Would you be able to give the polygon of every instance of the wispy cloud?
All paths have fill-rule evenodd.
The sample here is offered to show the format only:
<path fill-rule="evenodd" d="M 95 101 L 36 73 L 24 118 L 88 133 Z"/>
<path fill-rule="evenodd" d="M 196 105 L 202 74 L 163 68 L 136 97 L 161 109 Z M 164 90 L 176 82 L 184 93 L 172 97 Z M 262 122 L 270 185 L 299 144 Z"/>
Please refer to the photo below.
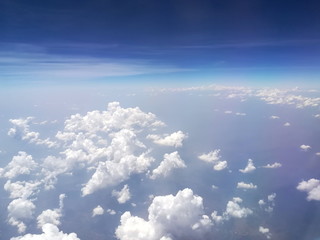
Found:
<path fill-rule="evenodd" d="M 176 72 L 186 71 L 187 69 L 179 68 L 171 65 L 159 64 L 153 61 L 144 59 L 93 57 L 83 55 L 79 56 L 62 54 L 53 54 L 45 52 L 39 48 L 32 49 L 31 47 L 22 46 L 23 51 L 11 50 L 13 51 L 0 52 L 0 73 L 3 79 L 17 79 L 50 80 L 67 80 L 80 79 L 78 80 L 101 78 L 123 76 L 130 76 L 148 74 L 156 74 Z"/>

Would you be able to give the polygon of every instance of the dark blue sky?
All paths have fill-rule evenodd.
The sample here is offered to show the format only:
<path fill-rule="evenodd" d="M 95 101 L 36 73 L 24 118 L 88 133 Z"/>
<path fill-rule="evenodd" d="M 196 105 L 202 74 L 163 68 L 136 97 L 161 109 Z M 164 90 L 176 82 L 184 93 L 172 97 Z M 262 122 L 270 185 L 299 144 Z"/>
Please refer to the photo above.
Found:
<path fill-rule="evenodd" d="M 254 75 L 268 72 L 286 74 L 290 72 L 303 78 L 318 79 L 319 74 L 320 50 L 320 2 L 315 0 L 304 1 L 298 0 L 283 1 L 263 0 L 218 0 L 200 0 L 196 1 L 186 0 L 161 1 L 147 0 L 114 1 L 102 0 L 86 1 L 80 0 L 48 1 L 30 0 L 32 1 L 4 0 L 0 2 L 0 36 L 2 63 L 6 64 L 6 57 L 14 55 L 15 61 L 9 66 L 16 70 L 20 65 L 16 65 L 16 58 L 28 55 L 28 60 L 37 58 L 37 62 L 48 62 L 47 57 L 90 58 L 116 60 L 148 61 L 147 66 L 163 66 L 171 72 L 196 70 L 201 72 L 237 74 L 243 71 Z M 0 66 L 0 74 L 7 76 L 17 71 L 2 70 Z"/>

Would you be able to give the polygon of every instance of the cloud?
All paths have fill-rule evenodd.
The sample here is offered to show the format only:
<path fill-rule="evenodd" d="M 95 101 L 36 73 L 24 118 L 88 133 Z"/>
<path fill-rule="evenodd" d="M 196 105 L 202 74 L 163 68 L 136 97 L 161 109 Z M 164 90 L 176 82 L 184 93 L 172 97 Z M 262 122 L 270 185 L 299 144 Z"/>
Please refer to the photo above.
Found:
<path fill-rule="evenodd" d="M 235 197 L 237 198 L 233 198 L 233 200 L 228 202 L 227 205 L 226 210 L 224 214 L 225 215 L 228 217 L 240 218 L 244 218 L 253 213 L 251 209 L 247 208 L 241 208 L 239 204 L 240 203 L 244 202 L 243 201 L 241 198 Z"/>
<path fill-rule="evenodd" d="M 304 144 L 300 146 L 300 149 L 303 151 L 307 151 L 311 149 L 311 146 L 307 145 L 304 145 Z"/>
<path fill-rule="evenodd" d="M 204 209 L 202 199 L 200 196 L 194 195 L 192 189 L 185 189 L 178 192 L 175 196 L 171 195 L 161 196 L 156 196 L 153 200 L 148 210 L 148 220 L 145 220 L 139 217 L 132 216 L 130 212 L 125 212 L 121 217 L 121 223 L 116 230 L 116 237 L 121 240 L 133 240 L 131 239 L 140 240 L 167 240 L 175 238 L 179 239 L 192 238 L 198 238 L 210 229 L 212 223 L 208 216 L 204 215 Z"/>
<path fill-rule="evenodd" d="M 292 125 L 288 122 L 287 122 L 283 124 L 285 125 L 283 126 L 288 127 Z"/>
<path fill-rule="evenodd" d="M 307 200 L 312 201 L 310 200 L 315 200 L 320 201 L 320 180 L 312 178 L 307 181 L 302 181 L 298 184 L 297 188 L 300 192 L 301 191 L 307 192 Z"/>
<path fill-rule="evenodd" d="M 268 164 L 264 166 L 261 167 L 263 168 L 278 168 L 282 167 L 282 164 L 277 162 L 276 162 L 272 164 Z"/>
<path fill-rule="evenodd" d="M 226 209 L 220 217 L 217 212 L 218 211 L 214 211 L 211 215 L 213 222 L 217 223 L 218 224 L 228 220 L 231 218 L 244 218 L 254 213 L 253 212 L 251 209 L 242 207 L 240 205 L 243 201 L 242 199 L 238 197 L 234 197 L 231 201 L 228 201 L 226 208 Z"/>
<path fill-rule="evenodd" d="M 220 171 L 226 168 L 227 166 L 227 161 L 217 161 L 219 162 L 215 163 L 213 169 L 217 171 Z"/>
<path fill-rule="evenodd" d="M 183 143 L 182 143 L 187 137 L 187 135 L 181 131 L 178 131 L 173 133 L 170 135 L 165 135 L 164 137 L 160 137 L 162 136 L 152 134 L 147 136 L 147 139 L 149 139 L 153 140 L 153 142 L 160 145 L 176 147 L 181 147 Z"/>
<path fill-rule="evenodd" d="M 214 162 L 220 160 L 221 156 L 220 155 L 220 149 L 216 149 L 216 150 L 210 152 L 206 154 L 199 155 L 198 158 L 203 161 L 210 162 L 208 163 Z"/>
<path fill-rule="evenodd" d="M 32 170 L 36 169 L 37 165 L 37 163 L 33 160 L 32 156 L 27 154 L 26 152 L 20 151 L 17 155 L 13 157 L 11 162 L 4 168 L 0 168 L 0 177 L 4 177 L 7 178 L 12 179 L 20 175 L 26 175 L 30 174 Z"/>
<path fill-rule="evenodd" d="M 42 139 L 40 138 L 40 134 L 39 132 L 31 131 L 30 128 L 30 124 L 32 124 L 33 117 L 26 117 L 28 118 L 10 119 L 9 122 L 14 126 L 8 130 L 8 136 L 15 137 L 17 137 L 30 143 L 33 143 L 37 145 L 44 145 L 50 148 L 58 146 L 56 142 L 52 141 L 48 138 L 46 139 Z"/>
<path fill-rule="evenodd" d="M 26 227 L 22 220 L 28 219 L 32 219 L 33 217 L 34 211 L 36 207 L 35 206 L 31 200 L 21 198 L 17 198 L 10 202 L 7 208 L 8 212 L 8 222 L 13 226 L 17 226 L 18 228 L 19 233 L 25 232 L 26 228 Z"/>
<path fill-rule="evenodd" d="M 5 190 L 10 193 L 10 198 L 21 198 L 26 199 L 34 195 L 38 192 L 39 192 L 39 188 L 41 184 L 42 183 L 37 181 L 33 182 L 21 181 L 11 182 L 11 180 L 9 180 L 5 183 L 4 188 Z"/>
<path fill-rule="evenodd" d="M 238 170 L 243 173 L 248 173 L 253 172 L 256 168 L 253 163 L 252 159 L 248 159 L 248 161 L 247 166 L 243 169 Z"/>
<path fill-rule="evenodd" d="M 239 182 L 237 185 L 237 188 L 244 189 L 255 189 L 258 187 L 252 183 Z"/>
<path fill-rule="evenodd" d="M 214 164 L 213 169 L 217 171 L 220 171 L 226 168 L 227 166 L 227 161 L 220 161 L 221 158 L 220 153 L 220 149 L 215 149 L 217 150 L 211 151 L 212 152 L 202 154 L 198 156 L 198 159 L 209 163 L 213 163 Z"/>
<path fill-rule="evenodd" d="M 151 175 L 150 178 L 153 179 L 159 178 L 161 176 L 165 177 L 169 175 L 173 169 L 178 168 L 186 168 L 186 166 L 184 162 L 181 158 L 177 151 L 176 151 L 169 154 L 165 154 L 164 157 L 164 159 L 157 168 L 153 170 Z"/>
<path fill-rule="evenodd" d="M 80 240 L 77 236 L 77 234 L 73 233 L 68 234 L 64 233 L 61 231 L 59 231 L 58 227 L 53 224 L 48 223 L 43 226 L 42 227 L 42 234 L 25 234 L 27 235 L 11 238 L 11 240 L 41 240 L 39 239 L 48 240 Z"/>
<path fill-rule="evenodd" d="M 266 236 L 267 239 L 270 239 L 272 235 L 271 234 L 269 228 L 265 228 L 261 226 L 259 226 L 259 232 Z"/>
<path fill-rule="evenodd" d="M 103 215 L 104 213 L 104 209 L 99 205 L 93 209 L 92 212 L 92 217 L 98 216 L 99 215 Z"/>
<path fill-rule="evenodd" d="M 94 172 L 92 176 L 82 189 L 83 196 L 90 194 L 100 189 L 110 186 L 116 185 L 126 180 L 133 174 L 139 174 L 147 171 L 154 159 L 150 154 L 151 150 L 146 146 L 147 142 L 141 142 L 146 139 L 141 137 L 144 131 L 147 133 L 165 125 L 152 113 L 146 113 L 137 108 L 122 108 L 118 102 L 112 102 L 108 104 L 107 111 L 92 111 L 83 116 L 79 114 L 73 115 L 65 121 L 64 131 L 59 131 L 56 136 L 66 147 L 62 153 L 64 156 L 55 159 L 60 159 L 57 170 L 50 167 L 51 171 L 47 170 L 54 180 L 56 175 L 69 171 L 76 166 L 90 167 Z M 51 161 L 46 161 L 46 165 L 49 166 Z M 52 169 L 56 174 L 52 174 Z"/>
<path fill-rule="evenodd" d="M 269 119 L 279 119 L 281 117 L 273 115 L 269 117 L 271 118 Z"/>
<path fill-rule="evenodd" d="M 115 210 L 111 209 L 107 209 L 107 213 L 109 213 L 111 215 L 115 215 L 116 214 Z"/>
<path fill-rule="evenodd" d="M 163 65 L 155 64 L 150 61 L 138 59 L 120 59 L 78 56 L 66 57 L 65 54 L 61 55 L 53 54 L 48 53 L 47 49 L 43 49 L 39 52 L 27 51 L 22 53 L 12 52 L 4 52 L 0 58 L 0 62 L 5 62 L 6 65 L 0 65 L 0 71 L 7 77 L 13 78 L 12 77 L 21 79 L 23 75 L 24 79 L 36 81 L 45 79 L 50 80 L 64 79 L 75 80 L 90 80 L 104 77 L 127 76 L 132 76 L 146 74 L 154 74 L 189 71 L 190 70 L 177 67 L 170 65 Z"/>
<path fill-rule="evenodd" d="M 62 213 L 64 204 L 63 205 L 64 198 L 67 196 L 64 194 L 60 194 L 59 197 L 59 208 L 53 209 L 49 209 L 42 211 L 42 212 L 37 218 L 38 228 L 42 228 L 45 224 L 52 224 L 56 226 L 60 225 L 61 224 L 60 219 L 62 217 Z"/>
<path fill-rule="evenodd" d="M 265 211 L 270 213 L 273 212 L 274 206 L 275 208 L 275 203 L 276 193 L 271 193 L 273 194 L 268 195 L 266 200 L 260 199 L 258 202 L 259 206 L 265 210 Z"/>
<path fill-rule="evenodd" d="M 112 196 L 116 197 L 118 202 L 121 204 L 122 204 L 128 201 L 129 199 L 130 201 L 131 196 L 130 191 L 128 185 L 124 185 L 125 186 L 121 189 L 123 190 L 117 191 L 113 190 L 112 192 Z"/>

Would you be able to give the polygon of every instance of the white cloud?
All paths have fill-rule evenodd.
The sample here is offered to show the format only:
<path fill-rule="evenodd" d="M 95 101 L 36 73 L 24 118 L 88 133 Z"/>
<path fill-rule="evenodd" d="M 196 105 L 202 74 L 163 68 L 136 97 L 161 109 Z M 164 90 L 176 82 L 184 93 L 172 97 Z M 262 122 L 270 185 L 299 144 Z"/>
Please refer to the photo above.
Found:
<path fill-rule="evenodd" d="M 258 202 L 259 206 L 265 211 L 269 213 L 273 212 L 274 206 L 275 208 L 275 203 L 276 193 L 271 193 L 273 194 L 268 195 L 266 200 L 260 199 Z"/>
<path fill-rule="evenodd" d="M 244 201 L 240 198 L 236 197 L 232 199 L 234 200 L 228 202 L 227 205 L 226 210 L 223 215 L 224 217 L 228 219 L 229 217 L 240 218 L 244 218 L 253 213 L 251 209 L 247 208 L 242 208 L 239 204 L 243 202 Z"/>
<path fill-rule="evenodd" d="M 178 168 L 185 168 L 186 166 L 184 162 L 181 158 L 177 151 L 176 151 L 169 154 L 165 154 L 164 157 L 164 159 L 157 168 L 152 171 L 152 175 L 150 177 L 151 179 L 155 179 L 161 176 L 163 176 L 165 177 L 169 175 L 173 169 Z"/>
<path fill-rule="evenodd" d="M 99 205 L 93 209 L 92 213 L 92 217 L 98 216 L 99 215 L 103 215 L 104 213 L 104 209 Z"/>
<path fill-rule="evenodd" d="M 231 201 L 228 201 L 226 208 L 226 209 L 220 217 L 217 213 L 217 211 L 214 211 L 211 215 L 213 221 L 218 224 L 230 219 L 231 218 L 244 218 L 252 214 L 253 212 L 251 209 L 242 207 L 240 205 L 243 201 L 242 199 L 238 197 L 234 197 Z"/>
<path fill-rule="evenodd" d="M 320 118 L 320 114 L 317 114 L 313 116 L 316 118 Z"/>
<path fill-rule="evenodd" d="M 9 180 L 5 183 L 4 188 L 4 189 L 10 193 L 10 198 L 21 198 L 25 199 L 36 194 L 38 191 L 39 193 L 39 187 L 41 183 L 42 182 L 33 182 L 21 181 L 11 182 L 11 180 Z"/>
<path fill-rule="evenodd" d="M 320 156 L 320 152 L 318 152 L 317 151 L 316 156 Z"/>
<path fill-rule="evenodd" d="M 221 159 L 220 153 L 220 149 L 215 149 L 217 150 L 211 151 L 212 152 L 202 154 L 198 156 L 199 159 L 206 162 L 213 163 L 213 169 L 216 171 L 220 171 L 226 168 L 227 166 L 227 161 L 223 161 L 219 160 Z"/>
<path fill-rule="evenodd" d="M 11 240 L 80 240 L 77 236 L 77 234 L 73 233 L 68 234 L 64 233 L 61 231 L 59 231 L 58 227 L 53 224 L 47 223 L 42 228 L 43 233 L 41 234 L 25 234 L 27 235 L 11 238 Z"/>
<path fill-rule="evenodd" d="M 26 175 L 30 174 L 32 170 L 36 169 L 37 165 L 37 163 L 33 160 L 32 156 L 27 154 L 26 152 L 20 151 L 17 156 L 13 157 L 11 162 L 4 168 L 0 168 L 0 177 L 3 177 L 11 179 L 16 177 L 20 175 Z"/>
<path fill-rule="evenodd" d="M 273 115 L 269 117 L 271 118 L 269 119 L 279 119 L 281 117 Z"/>
<path fill-rule="evenodd" d="M 307 192 L 307 200 L 315 200 L 320 201 L 320 180 L 312 178 L 307 181 L 302 181 L 298 184 L 297 189 L 301 191 Z"/>
<path fill-rule="evenodd" d="M 125 186 L 121 189 L 123 190 L 117 191 L 113 190 L 112 192 L 112 196 L 116 197 L 118 202 L 121 204 L 122 204 L 128 201 L 129 199 L 130 201 L 131 196 L 130 191 L 128 185 L 124 185 Z"/>
<path fill-rule="evenodd" d="M 111 215 L 115 215 L 116 213 L 116 211 L 112 209 L 107 209 L 107 213 L 109 213 Z"/>
<path fill-rule="evenodd" d="M 244 189 L 255 189 L 258 187 L 252 183 L 239 182 L 237 185 L 237 188 Z"/>
<path fill-rule="evenodd" d="M 291 126 L 292 125 L 288 122 L 287 122 L 285 123 L 284 124 L 285 127 Z"/>
<path fill-rule="evenodd" d="M 33 143 L 37 145 L 45 145 L 50 148 L 58 146 L 56 142 L 52 141 L 48 138 L 46 139 L 42 139 L 40 138 L 40 134 L 39 132 L 35 132 L 30 130 L 30 124 L 32 124 L 33 117 L 28 117 L 24 119 L 23 118 L 17 119 L 11 119 L 9 120 L 12 125 L 13 123 L 13 127 L 9 129 L 8 134 L 9 136 L 13 137 L 17 137 L 29 142 L 29 143 Z"/>
<path fill-rule="evenodd" d="M 158 135 L 151 134 L 147 136 L 147 139 L 149 139 L 153 140 L 153 142 L 160 145 L 176 147 L 181 147 L 183 143 L 183 142 L 187 137 L 187 135 L 181 131 L 176 131 L 178 132 L 175 132 L 170 135 L 166 135 L 163 137 L 162 137 Z"/>
<path fill-rule="evenodd" d="M 211 188 L 215 190 L 216 189 L 218 189 L 218 186 L 214 185 L 212 185 Z"/>
<path fill-rule="evenodd" d="M 215 163 L 213 169 L 217 171 L 220 171 L 226 168 L 227 166 L 227 161 L 217 161 L 219 162 Z"/>
<path fill-rule="evenodd" d="M 304 145 L 304 144 L 300 146 L 300 149 L 304 151 L 307 151 L 311 149 L 311 146 L 307 145 Z"/>
<path fill-rule="evenodd" d="M 248 161 L 247 166 L 243 169 L 238 170 L 243 173 L 248 173 L 253 172 L 256 168 L 253 163 L 252 159 L 248 159 Z"/>
<path fill-rule="evenodd" d="M 116 230 L 116 237 L 121 240 L 159 240 L 157 239 L 166 240 L 176 238 L 180 239 L 189 238 L 198 238 L 211 227 L 212 223 L 208 216 L 204 215 L 203 208 L 202 198 L 196 195 L 194 195 L 192 189 L 185 189 L 178 192 L 176 196 L 171 195 L 163 196 L 156 196 L 153 200 L 148 210 L 149 213 L 147 221 L 139 217 L 132 216 L 130 212 L 125 212 L 121 217 L 121 225 Z"/>
<path fill-rule="evenodd" d="M 283 165 L 280 163 L 276 162 L 272 164 L 268 164 L 264 166 L 261 167 L 263 168 L 279 168 Z"/>
<path fill-rule="evenodd" d="M 32 201 L 26 199 L 18 198 L 10 202 L 7 208 L 8 212 L 8 220 L 9 224 L 13 225 L 18 227 L 19 234 L 25 231 L 26 227 L 22 220 L 29 219 L 31 219 L 33 216 L 35 208 L 35 206 L 32 202 Z"/>
<path fill-rule="evenodd" d="M 235 115 L 242 116 L 246 116 L 247 114 L 246 113 L 236 112 Z"/>
<path fill-rule="evenodd" d="M 259 226 L 259 232 L 266 236 L 267 239 L 270 239 L 272 235 L 271 234 L 269 229 L 267 228 L 265 228 L 261 226 Z"/>
<path fill-rule="evenodd" d="M 210 163 L 213 162 L 220 160 L 221 156 L 220 155 L 220 149 L 216 149 L 216 150 L 210 152 L 206 154 L 199 155 L 198 157 L 199 159 Z"/>
<path fill-rule="evenodd" d="M 107 111 L 92 111 L 83 116 L 79 114 L 73 115 L 65 121 L 64 130 L 57 133 L 55 138 L 64 143 L 65 150 L 61 152 L 61 157 L 50 156 L 54 158 L 57 166 L 53 166 L 51 160 L 45 161 L 43 172 L 47 174 L 46 185 L 49 188 L 54 184 L 56 177 L 60 174 L 69 172 L 76 167 L 84 167 L 94 171 L 92 176 L 82 189 L 83 196 L 90 194 L 100 189 L 110 186 L 116 185 L 128 179 L 131 175 L 146 172 L 155 159 L 150 155 L 151 149 L 147 147 L 148 142 L 143 136 L 149 132 L 154 131 L 165 124 L 158 120 L 154 114 L 150 113 L 146 113 L 137 108 L 122 108 L 118 102 L 113 102 L 108 104 Z M 169 137 L 176 140 L 184 134 L 180 130 Z"/>
<path fill-rule="evenodd" d="M 60 194 L 59 199 L 59 208 L 51 209 L 44 210 L 37 218 L 37 220 L 38 228 L 42 228 L 45 224 L 52 224 L 56 226 L 60 225 L 61 224 L 60 219 L 62 217 L 63 205 L 64 198 L 67 196 L 64 194 Z"/>

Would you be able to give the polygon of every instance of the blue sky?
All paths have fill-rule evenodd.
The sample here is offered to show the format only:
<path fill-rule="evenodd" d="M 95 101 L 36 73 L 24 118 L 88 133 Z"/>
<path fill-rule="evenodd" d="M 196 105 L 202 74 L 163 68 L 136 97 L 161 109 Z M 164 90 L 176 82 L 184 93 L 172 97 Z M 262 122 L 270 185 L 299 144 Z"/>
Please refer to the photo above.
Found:
<path fill-rule="evenodd" d="M 318 1 L 255 1 L 249 0 L 244 2 L 234 1 L 131 1 L 118 2 L 114 1 L 30 1 L 26 2 L 17 0 L 1 2 L 0 70 L 2 81 L 67 82 L 71 80 L 80 80 L 118 81 L 123 77 L 128 77 L 127 80 L 137 82 L 135 78 L 130 79 L 129 76 L 141 76 L 157 82 L 162 82 L 166 79 L 196 81 L 202 78 L 207 78 L 216 81 L 233 78 L 239 81 L 246 79 L 252 82 L 308 81 L 313 84 L 319 79 L 320 19 L 318 12 L 319 5 Z"/>

